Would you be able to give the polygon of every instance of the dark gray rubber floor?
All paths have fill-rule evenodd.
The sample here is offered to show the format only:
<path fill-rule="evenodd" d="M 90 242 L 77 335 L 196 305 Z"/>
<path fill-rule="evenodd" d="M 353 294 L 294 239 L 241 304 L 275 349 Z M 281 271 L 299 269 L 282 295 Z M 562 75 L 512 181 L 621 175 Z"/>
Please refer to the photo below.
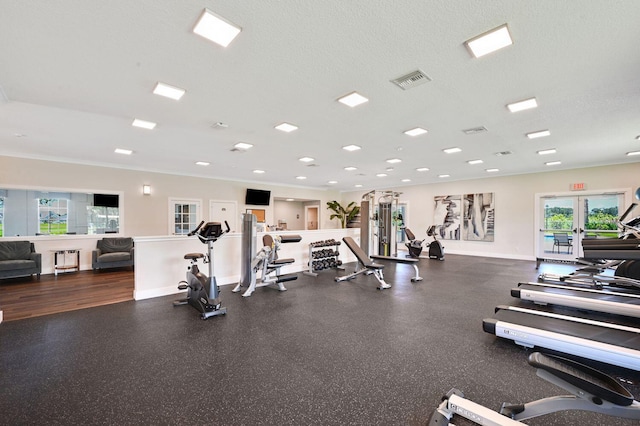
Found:
<path fill-rule="evenodd" d="M 223 286 L 221 295 L 229 314 L 203 321 L 192 307 L 172 307 L 173 297 L 156 298 L 0 324 L 0 425 L 45 424 L 78 425 L 100 424 L 275 425 L 424 425 L 444 394 L 453 386 L 463 390 L 468 398 L 497 410 L 502 402 L 524 402 L 565 392 L 537 377 L 526 361 L 529 351 L 481 331 L 483 318 L 492 316 L 494 306 L 514 302 L 508 291 L 519 282 L 536 279 L 535 262 L 448 255 L 444 261 L 421 259 L 419 265 L 424 281 L 411 284 L 412 266 L 385 262 L 385 277 L 394 287 L 380 292 L 373 277 L 361 276 L 350 282 L 335 283 L 336 270 L 321 271 L 315 278 L 300 274 L 298 280 L 286 283 L 287 292 L 261 287 L 249 299 L 230 292 L 233 286 Z M 532 425 L 631 425 L 639 422 L 605 417 L 593 413 L 565 412 L 527 421 Z M 607 371 L 632 383 L 631 390 L 638 396 L 640 373 L 611 368 Z M 541 270 L 553 271 L 566 266 L 546 265 Z M 347 272 L 354 270 L 355 264 L 348 264 Z"/>

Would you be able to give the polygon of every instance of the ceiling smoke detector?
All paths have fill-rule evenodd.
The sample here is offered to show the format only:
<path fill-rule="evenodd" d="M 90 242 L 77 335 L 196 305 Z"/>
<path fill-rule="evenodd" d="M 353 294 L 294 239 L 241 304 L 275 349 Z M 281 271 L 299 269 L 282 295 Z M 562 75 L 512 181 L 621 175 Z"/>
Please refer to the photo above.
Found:
<path fill-rule="evenodd" d="M 431 78 L 422 71 L 418 69 L 406 75 L 397 78 L 390 81 L 397 85 L 404 90 L 407 90 L 417 86 L 431 81 Z"/>
<path fill-rule="evenodd" d="M 486 127 L 482 126 L 478 126 L 480 127 L 476 127 L 462 130 L 464 134 L 471 135 L 486 132 L 488 131 Z"/>

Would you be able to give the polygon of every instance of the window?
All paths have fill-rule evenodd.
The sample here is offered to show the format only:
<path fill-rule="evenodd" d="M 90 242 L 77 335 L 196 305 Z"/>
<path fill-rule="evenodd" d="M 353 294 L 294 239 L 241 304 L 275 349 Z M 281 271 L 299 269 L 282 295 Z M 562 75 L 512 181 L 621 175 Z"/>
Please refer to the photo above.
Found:
<path fill-rule="evenodd" d="M 39 224 L 38 229 L 40 234 L 66 234 L 68 231 L 68 200 L 64 199 L 50 198 L 38 198 L 38 212 Z"/>
<path fill-rule="evenodd" d="M 88 224 L 89 226 L 88 233 L 92 234 L 115 233 L 119 232 L 119 227 L 120 219 L 118 207 L 94 206 L 87 206 L 89 219 Z"/>
<path fill-rule="evenodd" d="M 201 200 L 169 199 L 170 217 L 170 228 L 169 233 L 176 235 L 185 235 L 195 228 L 201 220 Z"/>

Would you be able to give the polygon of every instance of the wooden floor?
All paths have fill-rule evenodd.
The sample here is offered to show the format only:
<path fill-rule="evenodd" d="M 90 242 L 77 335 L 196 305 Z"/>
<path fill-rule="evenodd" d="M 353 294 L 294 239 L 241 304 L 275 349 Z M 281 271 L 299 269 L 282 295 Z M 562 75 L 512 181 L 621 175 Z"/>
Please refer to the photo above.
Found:
<path fill-rule="evenodd" d="M 32 278 L 0 279 L 0 308 L 3 312 L 4 322 L 81 309 L 133 300 L 134 280 L 134 272 L 128 268 L 100 271 L 83 271 L 72 273 L 42 275 L 40 279 Z"/>

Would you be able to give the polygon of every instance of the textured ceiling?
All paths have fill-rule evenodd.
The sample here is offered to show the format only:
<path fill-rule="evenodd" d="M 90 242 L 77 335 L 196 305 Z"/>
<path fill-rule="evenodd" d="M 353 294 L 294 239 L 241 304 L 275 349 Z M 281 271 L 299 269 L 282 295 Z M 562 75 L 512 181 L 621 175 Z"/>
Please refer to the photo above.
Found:
<path fill-rule="evenodd" d="M 639 161 L 625 153 L 640 150 L 640 33 L 640 3 L 636 1 L 443 1 L 323 0 L 235 1 L 151 0 L 0 1 L 0 121 L 0 152 L 6 155 L 228 179 L 345 190 L 403 185 L 400 179 L 411 179 L 410 185 L 439 182 L 438 174 L 450 174 L 449 181 L 547 171 L 546 161 L 562 161 L 554 170 Z M 243 28 L 241 34 L 225 49 L 190 32 L 205 7 Z M 508 23 L 515 44 L 482 58 L 472 59 L 463 41 L 503 24 Z M 419 68 L 433 80 L 405 92 L 389 81 Z M 188 90 L 179 102 L 151 94 L 158 80 Z M 353 109 L 336 102 L 336 98 L 355 90 L 371 100 Z M 540 107 L 514 114 L 507 111 L 505 104 L 535 96 Z M 153 131 L 131 127 L 133 117 L 159 123 Z M 273 127 L 284 121 L 300 126 L 296 132 L 282 133 Z M 255 145 L 248 153 L 231 152 L 234 143 L 241 141 Z M 525 133 L 549 129 L 552 136 L 529 141 Z M 402 132 L 418 126 L 430 130 L 425 136 L 409 137 Z M 466 135 L 461 130 L 485 125 L 487 133 Z M 555 147 L 558 153 L 541 157 L 536 151 Z M 114 148 L 132 149 L 132 156 L 115 155 Z M 350 153 L 340 148 L 351 143 L 364 149 Z M 443 148 L 461 147 L 462 153 L 444 154 Z M 297 160 L 304 156 L 314 157 L 312 167 Z M 229 125 L 226 129 L 211 128 L 216 121 Z M 195 161 L 210 161 L 210 167 L 195 166 Z M 391 166 L 386 160 L 398 157 L 402 162 Z M 483 159 L 483 164 L 469 165 L 466 160 Z M 487 174 L 488 168 L 499 168 L 499 173 Z M 512 151 L 511 155 L 495 156 L 500 151 Z M 357 171 L 344 171 L 345 166 L 359 167 Z M 255 169 L 266 170 L 261 176 L 251 172 Z"/>

